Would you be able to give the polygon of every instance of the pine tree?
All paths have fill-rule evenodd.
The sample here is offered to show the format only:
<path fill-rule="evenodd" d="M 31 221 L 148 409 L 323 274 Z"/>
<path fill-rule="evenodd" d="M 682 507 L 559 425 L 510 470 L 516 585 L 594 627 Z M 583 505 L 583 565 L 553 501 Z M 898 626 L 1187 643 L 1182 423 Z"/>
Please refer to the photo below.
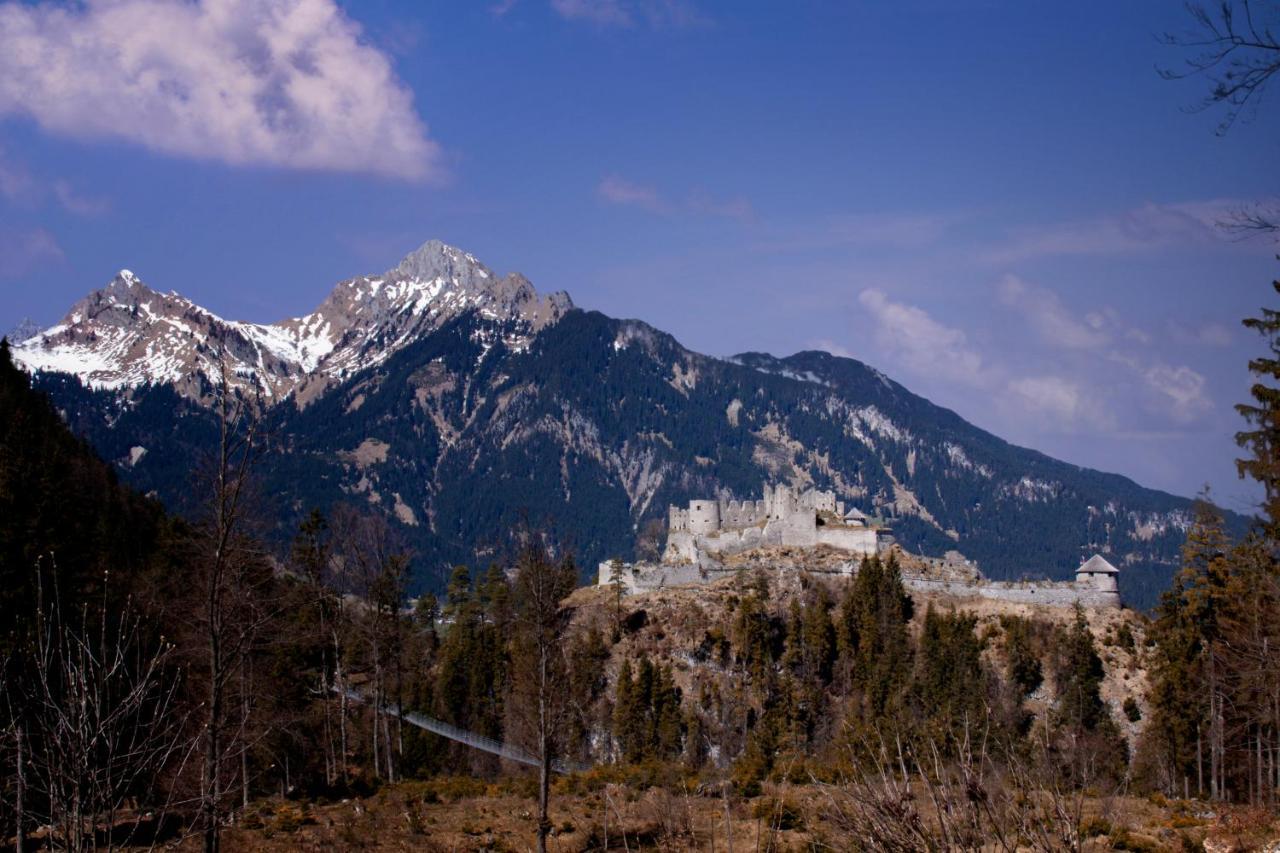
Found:
<path fill-rule="evenodd" d="M 1252 428 L 1237 433 L 1235 437 L 1237 444 L 1251 453 L 1248 457 L 1237 461 L 1237 471 L 1242 478 L 1247 476 L 1262 485 L 1264 492 L 1263 511 L 1268 539 L 1273 543 L 1280 539 L 1280 388 L 1275 387 L 1280 381 L 1280 310 L 1262 308 L 1258 317 L 1245 319 L 1242 325 L 1261 334 L 1267 346 L 1267 355 L 1249 360 L 1248 369 L 1258 379 L 1249 389 L 1254 403 L 1236 405 L 1237 411 Z M 1273 288 L 1280 294 L 1280 280 L 1273 281 Z"/>
<path fill-rule="evenodd" d="M 680 754 L 683 740 L 683 721 L 681 705 L 681 692 L 675 684 L 673 672 L 668 665 L 658 669 L 654 683 L 653 710 L 655 741 L 655 754 L 662 759 L 672 758 Z"/>
<path fill-rule="evenodd" d="M 976 619 L 972 614 L 937 613 L 931 605 L 926 612 L 917 658 L 917 666 L 913 677 L 912 694 L 918 718 L 923 721 L 929 734 L 942 742 L 956 741 L 962 737 L 967 726 L 976 731 L 985 719 L 986 679 L 981 660 L 983 645 L 975 633 Z"/>
<path fill-rule="evenodd" d="M 1101 659 L 1098 654 L 1082 608 L 1077 604 L 1073 626 L 1063 638 L 1062 659 L 1058 669 L 1056 687 L 1059 699 L 1058 715 L 1066 726 L 1090 732 L 1097 730 L 1109 716 L 1100 694 L 1100 689 L 1105 673 Z"/>
<path fill-rule="evenodd" d="M 1224 797 L 1225 755 L 1225 686 L 1221 671 L 1223 653 L 1222 623 L 1233 604 L 1231 591 L 1232 569 L 1221 513 L 1208 499 L 1207 490 L 1196 503 L 1195 518 L 1183 549 L 1182 582 L 1185 590 L 1186 610 L 1185 617 L 1195 637 L 1197 663 L 1196 670 L 1200 678 L 1200 689 L 1208 703 L 1206 715 L 1198 740 L 1198 753 L 1208 752 L 1209 794 L 1215 798 Z"/>
<path fill-rule="evenodd" d="M 767 585 L 762 589 L 758 582 L 751 584 L 738 606 L 733 631 L 738 663 L 748 672 L 758 690 L 767 692 L 774 663 L 774 642 L 773 625 L 767 610 Z"/>
<path fill-rule="evenodd" d="M 1032 646 L 1029 620 L 1019 617 L 1013 616 L 1000 619 L 1005 632 L 1006 673 L 1010 683 L 1019 689 L 1018 699 L 1024 698 L 1039 688 L 1043 681 L 1043 670 L 1041 662 Z"/>
<path fill-rule="evenodd" d="M 632 763 L 639 760 L 639 739 L 635 730 L 637 700 L 630 659 L 624 658 L 620 666 L 616 684 L 613 714 L 613 736 L 623 762 Z"/>
<path fill-rule="evenodd" d="M 911 664 L 911 650 L 906 627 L 912 615 L 912 602 L 902 583 L 896 556 L 891 554 L 884 562 L 876 555 L 865 563 L 853 585 L 854 605 L 857 611 L 857 642 L 853 664 L 854 684 L 863 694 L 866 712 L 873 721 L 888 717 L 907 680 Z"/>
<path fill-rule="evenodd" d="M 801 675 L 810 686 L 826 686 L 831 682 L 836 650 L 836 633 L 830 614 L 832 603 L 826 587 L 818 586 L 804 611 L 800 622 L 802 657 Z"/>

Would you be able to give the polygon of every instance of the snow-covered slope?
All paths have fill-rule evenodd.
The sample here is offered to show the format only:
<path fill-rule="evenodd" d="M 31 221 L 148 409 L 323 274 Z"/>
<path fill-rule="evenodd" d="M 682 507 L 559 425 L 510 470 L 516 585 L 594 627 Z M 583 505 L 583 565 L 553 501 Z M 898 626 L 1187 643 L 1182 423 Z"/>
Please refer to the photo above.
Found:
<path fill-rule="evenodd" d="M 540 297 L 525 277 L 515 274 L 500 278 L 469 254 L 432 240 L 406 257 L 397 267 L 381 275 L 359 277 L 339 283 L 313 313 L 269 325 L 225 320 L 175 293 L 163 294 L 151 289 L 129 270 L 122 270 L 111 283 L 77 303 L 61 323 L 14 345 L 14 357 L 29 369 L 70 373 L 97 388 L 124 389 L 151 383 L 172 383 L 186 397 L 203 401 L 225 367 L 228 383 L 274 402 L 296 394 L 303 399 L 321 391 L 330 382 L 386 360 L 400 348 L 468 309 L 505 330 L 499 339 L 508 349 L 523 349 L 531 337 L 573 307 L 563 291 Z"/>

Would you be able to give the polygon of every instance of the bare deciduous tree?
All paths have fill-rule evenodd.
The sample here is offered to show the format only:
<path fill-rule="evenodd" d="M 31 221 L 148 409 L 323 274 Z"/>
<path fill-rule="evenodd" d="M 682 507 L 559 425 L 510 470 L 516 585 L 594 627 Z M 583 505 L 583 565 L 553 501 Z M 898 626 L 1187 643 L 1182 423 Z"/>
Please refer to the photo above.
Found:
<path fill-rule="evenodd" d="M 47 602 L 39 585 L 32 643 L 20 664 L 29 677 L 6 682 L 3 691 L 13 721 L 18 764 L 18 821 L 35 821 L 51 828 L 50 845 L 69 850 L 112 849 L 130 842 L 141 825 L 141 814 L 128 805 L 164 803 L 156 785 L 158 775 L 180 751 L 183 729 L 175 708 L 180 675 L 173 665 L 174 646 L 166 640 L 146 641 L 139 617 L 129 603 L 112 614 L 105 600 L 92 611 L 86 606 L 71 617 L 64 613 L 56 593 Z M 19 846 L 26 827 L 19 826 Z"/>
<path fill-rule="evenodd" d="M 554 561 L 540 543 L 532 540 L 523 550 L 518 561 L 514 592 L 516 633 L 512 640 L 513 701 L 510 705 L 516 737 L 539 761 L 539 814 L 537 845 L 538 853 L 544 853 L 551 825 L 549 818 L 549 792 L 552 767 L 564 747 L 565 732 L 572 712 L 569 700 L 568 668 L 562 640 L 568 624 L 568 612 L 561 602 L 576 586 L 576 570 L 571 560 Z"/>
<path fill-rule="evenodd" d="M 1189 31 L 1163 34 L 1160 39 L 1164 44 L 1189 52 L 1180 67 L 1158 69 L 1162 77 L 1173 81 L 1201 75 L 1209 80 L 1209 92 L 1192 109 L 1201 111 L 1222 106 L 1226 113 L 1216 129 L 1219 136 L 1227 133 L 1243 115 L 1247 120 L 1260 106 L 1266 89 L 1280 71 L 1280 3 L 1275 0 L 1222 0 L 1215 7 L 1195 2 L 1186 4 L 1194 25 Z M 1273 200 L 1241 206 L 1231 210 L 1219 225 L 1228 232 L 1243 237 L 1259 234 L 1280 234 L 1280 200 Z"/>
<path fill-rule="evenodd" d="M 248 658 L 260 630 L 272 616 L 264 591 L 270 580 L 270 570 L 249 531 L 251 474 L 262 449 L 260 402 L 236 391 L 229 384 L 225 359 L 220 359 L 220 382 L 214 390 L 214 410 L 219 426 L 218 439 L 204 479 L 208 497 L 198 528 L 196 570 L 202 582 L 202 598 L 193 616 L 204 647 L 202 666 L 206 692 L 203 714 L 203 767 L 199 792 L 201 825 L 206 853 L 218 853 L 224 800 L 234 788 L 237 774 L 243 799 L 247 793 L 244 752 L 247 747 L 245 734 L 252 708 Z"/>
<path fill-rule="evenodd" d="M 399 717 L 388 712 L 388 708 L 399 708 L 403 704 L 405 631 L 407 619 L 400 613 L 406 597 L 409 563 L 408 552 L 384 516 L 359 512 L 348 506 L 339 506 L 334 514 L 333 525 L 335 545 L 336 575 L 340 589 L 351 592 L 362 601 L 365 611 L 360 618 L 348 620 L 363 651 L 371 679 L 372 730 L 370 742 L 374 775 L 395 782 L 398 761 L 403 752 L 403 722 Z"/>
<path fill-rule="evenodd" d="M 820 818 L 865 844 L 865 849 L 909 853 L 916 851 L 1041 851 L 1045 853 L 1080 850 L 1084 796 L 1082 788 L 1065 788 L 1055 773 L 1031 766 L 1025 759 L 1011 751 L 996 762 L 984 733 L 972 737 L 967 725 L 962 738 L 947 752 L 931 739 L 910 743 L 882 736 L 875 744 L 863 744 L 861 754 L 853 756 L 854 775 L 838 784 L 818 783 L 820 796 L 815 805 Z"/>

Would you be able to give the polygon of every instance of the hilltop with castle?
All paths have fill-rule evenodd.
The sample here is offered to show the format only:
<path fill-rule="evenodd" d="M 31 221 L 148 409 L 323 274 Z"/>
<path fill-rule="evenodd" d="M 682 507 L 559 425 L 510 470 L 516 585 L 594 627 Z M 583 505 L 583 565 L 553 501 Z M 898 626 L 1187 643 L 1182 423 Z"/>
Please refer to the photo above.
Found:
<path fill-rule="evenodd" d="M 631 564 L 613 560 L 599 564 L 598 584 L 616 584 L 633 593 L 679 585 L 704 584 L 737 571 L 745 565 L 803 566 L 806 571 L 853 575 L 864 557 L 887 553 L 896 547 L 890 527 L 837 499 L 835 492 L 765 484 L 761 500 L 692 500 L 687 507 L 669 507 L 667 540 L 659 562 Z M 941 558 L 913 558 L 903 561 L 902 581 L 908 588 L 1022 603 L 1109 608 L 1119 607 L 1118 570 L 1100 555 L 1094 555 L 1078 568 L 1073 582 L 1002 582 L 987 580 L 975 566 L 954 551 Z"/>

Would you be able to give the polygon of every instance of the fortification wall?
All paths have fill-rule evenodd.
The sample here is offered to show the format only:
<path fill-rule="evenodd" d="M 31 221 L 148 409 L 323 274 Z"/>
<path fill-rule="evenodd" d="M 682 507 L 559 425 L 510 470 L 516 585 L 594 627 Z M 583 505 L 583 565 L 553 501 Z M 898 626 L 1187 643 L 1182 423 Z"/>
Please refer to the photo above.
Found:
<path fill-rule="evenodd" d="M 938 592 L 958 596 L 973 596 L 1015 603 L 1032 604 L 1051 606 L 1073 606 L 1077 603 L 1087 607 L 1100 608 L 1115 608 L 1121 606 L 1118 592 L 1100 590 L 1070 583 L 1020 584 L 982 581 L 973 583 L 903 575 L 903 583 L 907 588 L 925 592 Z"/>
<path fill-rule="evenodd" d="M 688 530 L 681 530 L 668 535 L 667 544 L 662 557 L 663 563 L 689 563 L 697 561 L 698 555 L 697 536 Z"/>
<path fill-rule="evenodd" d="M 688 510 L 673 506 L 669 506 L 669 516 L 668 533 L 688 531 L 689 515 Z"/>
<path fill-rule="evenodd" d="M 834 491 L 814 491 L 809 493 L 812 497 L 812 509 L 816 511 L 822 511 L 834 513 L 838 510 Z"/>
<path fill-rule="evenodd" d="M 763 501 L 745 500 L 747 501 L 726 501 L 720 503 L 720 520 L 721 528 L 744 527 L 760 524 L 765 520 L 766 512 Z"/>
<path fill-rule="evenodd" d="M 874 529 L 863 527 L 856 528 L 823 526 L 816 529 L 816 538 L 817 544 L 829 546 L 868 556 L 876 554 L 878 547 L 877 534 Z"/>

